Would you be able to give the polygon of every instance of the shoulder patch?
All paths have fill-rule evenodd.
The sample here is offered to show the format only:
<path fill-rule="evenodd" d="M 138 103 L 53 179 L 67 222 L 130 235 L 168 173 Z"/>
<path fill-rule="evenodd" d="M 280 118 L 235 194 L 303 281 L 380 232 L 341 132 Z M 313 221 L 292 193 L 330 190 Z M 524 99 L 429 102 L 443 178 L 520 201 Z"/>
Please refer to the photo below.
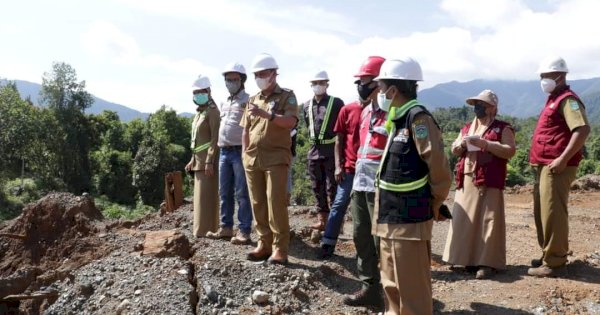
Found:
<path fill-rule="evenodd" d="M 297 101 L 295 97 L 295 95 L 294 97 L 293 95 L 289 97 L 287 101 L 288 104 L 293 105 L 297 105 Z"/>
<path fill-rule="evenodd" d="M 292 90 L 288 88 L 281 88 L 283 91 L 288 92 L 292 92 Z"/>
<path fill-rule="evenodd" d="M 429 133 L 428 128 L 425 124 L 418 124 L 414 127 L 415 129 L 415 134 L 418 139 L 422 139 L 427 138 Z"/>
<path fill-rule="evenodd" d="M 579 111 L 579 104 L 576 100 L 570 99 L 568 101 L 570 109 L 573 111 Z"/>

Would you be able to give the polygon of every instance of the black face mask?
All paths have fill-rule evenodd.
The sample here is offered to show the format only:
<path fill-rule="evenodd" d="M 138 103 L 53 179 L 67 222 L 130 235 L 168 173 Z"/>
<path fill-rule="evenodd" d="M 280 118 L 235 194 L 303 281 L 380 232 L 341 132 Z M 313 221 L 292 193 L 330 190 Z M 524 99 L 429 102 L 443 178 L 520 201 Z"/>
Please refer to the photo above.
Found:
<path fill-rule="evenodd" d="M 486 108 L 485 106 L 480 104 L 476 104 L 475 106 L 474 104 L 474 108 L 473 110 L 477 118 L 482 118 L 486 117 Z"/>
<path fill-rule="evenodd" d="M 377 85 L 374 86 L 376 87 L 368 87 L 373 83 L 372 81 L 368 83 L 363 85 L 364 84 L 358 83 L 357 86 L 357 90 L 359 95 L 362 100 L 366 100 L 377 87 Z"/>

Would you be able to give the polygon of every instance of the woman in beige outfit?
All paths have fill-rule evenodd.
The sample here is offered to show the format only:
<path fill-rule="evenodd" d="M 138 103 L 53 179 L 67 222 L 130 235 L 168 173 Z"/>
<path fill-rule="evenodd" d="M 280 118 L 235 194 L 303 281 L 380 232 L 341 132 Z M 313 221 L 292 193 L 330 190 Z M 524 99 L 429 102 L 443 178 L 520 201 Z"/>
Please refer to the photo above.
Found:
<path fill-rule="evenodd" d="M 497 269 L 506 269 L 506 235 L 503 191 L 507 172 L 507 162 L 515 153 L 515 139 L 513 127 L 508 123 L 495 119 L 498 103 L 497 96 L 490 90 L 484 90 L 477 96 L 467 99 L 468 104 L 474 106 L 475 117 L 473 121 L 465 125 L 452 146 L 452 153 L 460 157 L 456 170 L 456 189 L 454 206 L 452 212 L 453 218 L 448 234 L 443 256 L 443 260 L 450 264 L 466 266 L 468 270 L 477 270 L 476 279 L 489 278 Z"/>
<path fill-rule="evenodd" d="M 208 232 L 215 232 L 218 228 L 219 201 L 218 194 L 218 163 L 219 149 L 217 144 L 219 132 L 220 116 L 218 108 L 210 95 L 210 83 L 208 77 L 200 75 L 192 86 L 194 103 L 198 105 L 197 112 L 193 120 L 191 138 L 192 158 L 185 168 L 187 172 L 194 171 L 194 193 L 193 204 L 194 208 L 193 223 L 193 236 L 202 238 Z"/>

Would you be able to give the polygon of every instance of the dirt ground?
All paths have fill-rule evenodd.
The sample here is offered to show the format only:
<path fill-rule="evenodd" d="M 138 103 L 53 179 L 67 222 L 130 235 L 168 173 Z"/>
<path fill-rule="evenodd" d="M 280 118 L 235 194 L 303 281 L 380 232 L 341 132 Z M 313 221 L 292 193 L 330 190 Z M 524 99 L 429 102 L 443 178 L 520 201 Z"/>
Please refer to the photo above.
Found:
<path fill-rule="evenodd" d="M 20 310 L 27 314 L 97 314 L 100 309 L 103 313 L 130 314 L 189 314 L 375 314 L 380 310 L 348 307 L 342 304 L 343 295 L 352 293 L 360 287 L 356 274 L 353 243 L 351 239 L 352 221 L 348 218 L 334 257 L 325 261 L 318 259 L 318 245 L 310 241 L 310 230 L 305 227 L 315 219 L 307 207 L 290 207 L 290 221 L 294 233 L 290 250 L 290 264 L 286 267 L 249 262 L 243 258 L 253 245 L 235 246 L 223 240 L 196 239 L 191 236 L 191 205 L 187 204 L 174 213 L 161 217 L 157 213 L 135 221 L 109 221 L 96 218 L 94 211 L 84 211 L 73 220 L 62 215 L 58 234 L 51 240 L 37 240 L 42 247 L 14 238 L 0 237 L 0 287 L 0 294 L 11 288 L 5 284 L 33 268 L 33 276 L 23 277 L 27 285 L 26 294 L 51 292 L 51 298 L 21 301 Z M 508 269 L 487 280 L 476 280 L 473 274 L 462 270 L 452 271 L 441 259 L 449 223 L 435 223 L 432 245 L 432 277 L 435 314 L 600 314 L 600 192 L 572 192 L 570 202 L 570 243 L 572 252 L 565 275 L 559 278 L 534 278 L 526 275 L 530 260 L 541 255 L 536 241 L 530 190 L 522 189 L 506 194 L 507 258 Z M 190 240 L 191 246 L 189 255 L 173 254 L 171 258 L 142 257 L 144 238 L 149 231 L 178 231 Z M 23 234 L 33 228 L 19 218 L 0 224 L 0 233 Z M 80 197 L 60 195 L 66 205 L 65 209 L 53 206 L 54 211 L 70 213 L 89 205 Z M 167 307 L 171 300 L 188 301 Z M 0 302 L 0 313 L 9 309 Z M 45 213 L 46 222 L 54 217 Z M 260 301 L 260 294 L 267 297 Z"/>

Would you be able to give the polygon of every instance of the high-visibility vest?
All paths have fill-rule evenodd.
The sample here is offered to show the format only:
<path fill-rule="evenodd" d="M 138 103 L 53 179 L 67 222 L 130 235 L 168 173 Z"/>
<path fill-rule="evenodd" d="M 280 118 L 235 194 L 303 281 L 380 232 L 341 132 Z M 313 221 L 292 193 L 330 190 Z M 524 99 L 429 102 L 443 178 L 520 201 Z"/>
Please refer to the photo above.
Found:
<path fill-rule="evenodd" d="M 377 172 L 377 177 L 375 183 L 376 187 L 387 190 L 397 192 L 406 192 L 416 190 L 424 186 L 428 183 L 428 174 L 421 178 L 411 182 L 403 183 L 392 183 L 384 181 L 381 177 L 382 168 L 386 162 L 386 158 L 389 152 L 389 149 L 395 136 L 396 127 L 392 120 L 400 118 L 408 113 L 413 108 L 417 106 L 422 106 L 415 100 L 411 100 L 399 108 L 392 107 L 390 111 L 385 125 L 388 132 L 388 138 L 379 168 Z"/>
<path fill-rule="evenodd" d="M 311 143 L 316 144 L 333 144 L 336 140 L 337 135 L 330 139 L 324 139 L 326 128 L 328 124 L 332 109 L 333 105 L 334 97 L 329 95 L 329 100 L 327 106 L 326 111 L 320 130 L 318 137 L 316 137 L 314 117 L 312 105 L 312 99 L 308 101 L 309 109 L 308 107 L 309 123 L 309 132 Z"/>

